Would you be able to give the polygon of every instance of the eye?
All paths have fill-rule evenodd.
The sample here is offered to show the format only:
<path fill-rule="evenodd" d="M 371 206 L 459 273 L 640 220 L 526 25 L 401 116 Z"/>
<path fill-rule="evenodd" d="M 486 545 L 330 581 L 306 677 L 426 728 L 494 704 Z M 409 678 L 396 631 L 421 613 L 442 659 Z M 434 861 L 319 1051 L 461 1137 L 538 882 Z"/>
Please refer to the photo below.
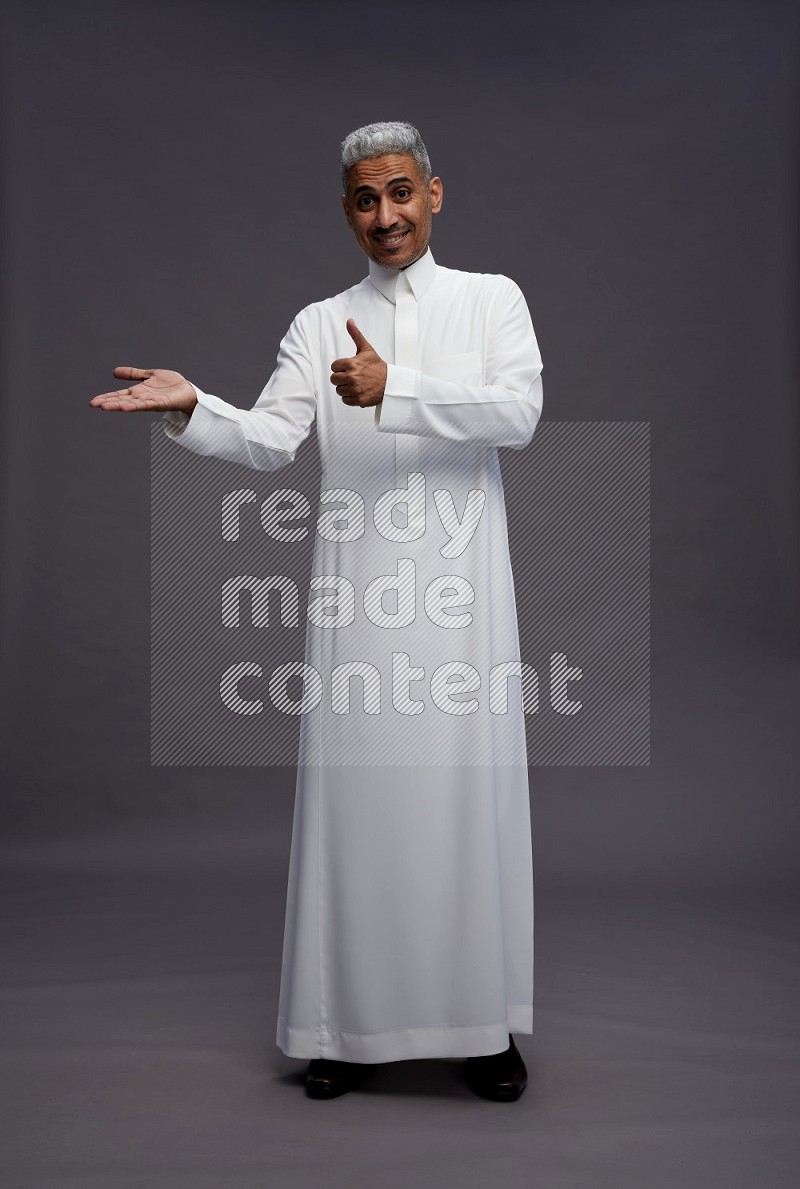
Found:
<path fill-rule="evenodd" d="M 362 195 L 358 201 L 358 206 L 363 208 L 372 201 L 371 196 L 367 195 Z"/>
<path fill-rule="evenodd" d="M 405 187 L 400 187 L 395 193 L 396 197 L 401 199 L 405 196 L 410 196 L 410 190 Z"/>

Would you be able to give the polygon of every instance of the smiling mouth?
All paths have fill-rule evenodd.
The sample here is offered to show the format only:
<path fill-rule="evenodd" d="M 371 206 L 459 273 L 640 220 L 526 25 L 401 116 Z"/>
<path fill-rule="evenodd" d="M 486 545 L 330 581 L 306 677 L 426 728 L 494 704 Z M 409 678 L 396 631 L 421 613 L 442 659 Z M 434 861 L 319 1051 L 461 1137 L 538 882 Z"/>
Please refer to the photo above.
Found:
<path fill-rule="evenodd" d="M 380 245 L 388 248 L 397 247 L 409 232 L 408 230 L 400 232 L 394 232 L 390 234 L 376 234 L 374 237 Z"/>

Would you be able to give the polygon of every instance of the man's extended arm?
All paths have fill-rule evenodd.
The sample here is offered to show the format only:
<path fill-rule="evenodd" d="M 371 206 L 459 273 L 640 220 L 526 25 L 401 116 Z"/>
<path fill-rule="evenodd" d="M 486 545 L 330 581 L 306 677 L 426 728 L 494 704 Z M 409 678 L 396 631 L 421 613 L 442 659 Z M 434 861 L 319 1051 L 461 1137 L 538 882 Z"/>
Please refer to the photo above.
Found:
<path fill-rule="evenodd" d="M 242 410 L 192 385 L 197 395 L 197 404 L 190 416 L 177 410 L 164 413 L 165 433 L 179 444 L 199 454 L 213 456 L 265 471 L 277 470 L 293 461 L 297 450 L 308 435 L 316 412 L 316 393 L 308 348 L 299 314 L 281 341 L 276 368 L 252 409 Z"/>

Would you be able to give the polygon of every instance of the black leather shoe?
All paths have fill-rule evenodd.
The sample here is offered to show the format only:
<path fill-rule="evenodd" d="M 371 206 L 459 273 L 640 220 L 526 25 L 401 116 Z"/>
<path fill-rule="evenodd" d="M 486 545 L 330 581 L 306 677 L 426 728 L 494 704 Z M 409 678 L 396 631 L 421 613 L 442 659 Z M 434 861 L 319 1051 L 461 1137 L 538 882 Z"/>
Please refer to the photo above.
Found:
<path fill-rule="evenodd" d="M 525 1064 L 514 1042 L 513 1037 L 509 1035 L 509 1047 L 504 1052 L 482 1056 L 467 1058 L 467 1080 L 470 1087 L 479 1096 L 496 1101 L 514 1101 L 519 1098 L 527 1084 L 527 1072 Z"/>
<path fill-rule="evenodd" d="M 330 1099 L 341 1095 L 356 1087 L 360 1082 L 365 1071 L 363 1064 L 318 1058 L 309 1061 L 306 1078 L 306 1091 L 310 1097 L 320 1099 Z"/>

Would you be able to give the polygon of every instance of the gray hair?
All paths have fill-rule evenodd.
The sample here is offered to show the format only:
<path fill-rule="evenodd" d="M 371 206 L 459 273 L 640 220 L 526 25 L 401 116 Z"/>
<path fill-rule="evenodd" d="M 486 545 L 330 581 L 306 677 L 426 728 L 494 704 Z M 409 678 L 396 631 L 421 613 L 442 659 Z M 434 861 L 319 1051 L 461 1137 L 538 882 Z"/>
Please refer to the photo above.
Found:
<path fill-rule="evenodd" d="M 350 167 L 360 160 L 391 154 L 411 154 L 418 167 L 423 183 L 427 185 L 431 178 L 432 172 L 428 154 L 419 132 L 413 125 L 403 122 L 378 122 L 363 126 L 349 133 L 341 144 L 341 175 L 343 188 L 346 192 L 346 175 Z"/>

